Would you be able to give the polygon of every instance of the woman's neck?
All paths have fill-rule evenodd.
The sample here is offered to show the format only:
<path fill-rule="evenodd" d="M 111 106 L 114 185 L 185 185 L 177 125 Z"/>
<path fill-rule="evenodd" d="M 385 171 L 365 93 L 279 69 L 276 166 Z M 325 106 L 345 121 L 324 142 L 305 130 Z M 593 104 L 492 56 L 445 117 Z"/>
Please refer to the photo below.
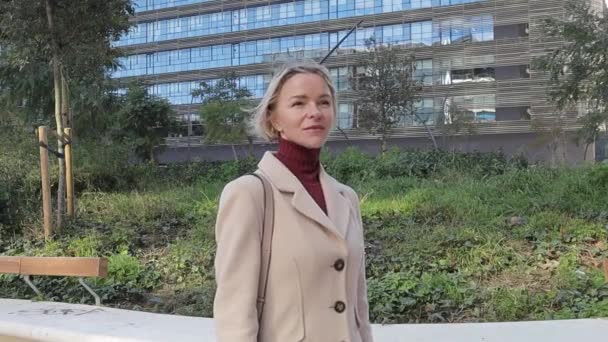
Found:
<path fill-rule="evenodd" d="M 309 182 L 318 181 L 318 178 L 320 170 L 320 163 L 319 159 L 320 153 L 320 148 L 314 149 L 310 149 L 281 138 L 279 140 L 278 152 L 276 153 L 276 157 L 287 166 L 294 175 L 303 182 Z"/>

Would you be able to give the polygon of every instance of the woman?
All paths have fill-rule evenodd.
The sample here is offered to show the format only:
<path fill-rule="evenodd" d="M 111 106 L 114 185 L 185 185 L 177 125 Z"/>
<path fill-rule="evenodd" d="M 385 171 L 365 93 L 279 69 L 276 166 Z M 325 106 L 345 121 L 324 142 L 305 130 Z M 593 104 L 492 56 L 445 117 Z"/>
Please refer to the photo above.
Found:
<path fill-rule="evenodd" d="M 319 154 L 335 121 L 336 109 L 336 94 L 327 70 L 318 64 L 299 63 L 288 67 L 274 77 L 256 111 L 254 126 L 259 134 L 270 141 L 279 140 L 278 153 L 267 152 L 259 163 L 259 170 L 271 183 L 275 209 L 274 229 L 264 308 L 259 323 L 256 306 L 261 259 L 261 235 L 264 213 L 264 189 L 260 180 L 252 176 L 243 176 L 226 185 L 221 195 L 216 226 L 217 252 L 215 262 L 217 289 L 214 305 L 217 342 L 282 342 L 299 341 L 322 342 L 329 341 L 372 342 L 368 312 L 363 233 L 358 198 L 353 190 L 330 177 L 320 165 Z"/>

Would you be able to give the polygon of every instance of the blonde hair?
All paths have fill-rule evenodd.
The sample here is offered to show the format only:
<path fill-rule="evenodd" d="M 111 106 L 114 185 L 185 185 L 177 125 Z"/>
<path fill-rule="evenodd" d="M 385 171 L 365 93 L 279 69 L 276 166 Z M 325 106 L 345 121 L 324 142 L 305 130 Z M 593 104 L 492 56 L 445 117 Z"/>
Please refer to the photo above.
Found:
<path fill-rule="evenodd" d="M 255 108 L 253 112 L 254 114 L 250 125 L 253 133 L 259 137 L 268 141 L 278 140 L 279 133 L 273 126 L 271 120 L 271 116 L 278 100 L 281 89 L 289 79 L 298 74 L 315 74 L 321 77 L 326 83 L 330 91 L 334 116 L 337 112 L 337 106 L 336 91 L 327 68 L 315 62 L 305 61 L 300 61 L 286 65 L 278 72 L 273 77 L 263 98 Z"/>

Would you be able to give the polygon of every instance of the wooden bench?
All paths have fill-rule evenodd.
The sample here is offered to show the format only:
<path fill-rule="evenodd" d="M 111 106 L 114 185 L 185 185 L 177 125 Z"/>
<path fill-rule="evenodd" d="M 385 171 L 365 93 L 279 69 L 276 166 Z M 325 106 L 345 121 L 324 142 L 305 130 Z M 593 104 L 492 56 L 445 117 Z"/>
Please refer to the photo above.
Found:
<path fill-rule="evenodd" d="M 108 266 L 107 259 L 91 257 L 90 258 L 78 257 L 22 257 L 18 256 L 12 257 L 4 256 L 0 256 L 0 274 L 15 274 L 20 275 L 32 290 L 42 297 L 44 296 L 31 281 L 29 276 L 57 276 L 78 277 L 80 283 L 95 299 L 96 305 L 101 305 L 100 297 L 85 283 L 83 277 L 98 277 L 102 278 L 107 276 Z"/>

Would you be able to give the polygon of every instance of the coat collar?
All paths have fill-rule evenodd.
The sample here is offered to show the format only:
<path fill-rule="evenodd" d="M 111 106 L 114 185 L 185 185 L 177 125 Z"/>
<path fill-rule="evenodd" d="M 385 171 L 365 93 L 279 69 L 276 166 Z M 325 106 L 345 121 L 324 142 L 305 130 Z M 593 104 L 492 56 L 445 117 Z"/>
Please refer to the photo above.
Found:
<path fill-rule="evenodd" d="M 272 152 L 266 152 L 258 165 L 259 169 L 268 177 L 270 182 L 280 191 L 294 194 L 291 203 L 294 208 L 305 216 L 313 220 L 325 228 L 333 232 L 341 238 L 345 238 L 352 208 L 346 193 L 346 187 L 327 174 L 322 166 L 320 172 L 320 180 L 327 206 L 328 215 L 325 214 L 294 174 L 279 160 L 274 156 Z"/>

